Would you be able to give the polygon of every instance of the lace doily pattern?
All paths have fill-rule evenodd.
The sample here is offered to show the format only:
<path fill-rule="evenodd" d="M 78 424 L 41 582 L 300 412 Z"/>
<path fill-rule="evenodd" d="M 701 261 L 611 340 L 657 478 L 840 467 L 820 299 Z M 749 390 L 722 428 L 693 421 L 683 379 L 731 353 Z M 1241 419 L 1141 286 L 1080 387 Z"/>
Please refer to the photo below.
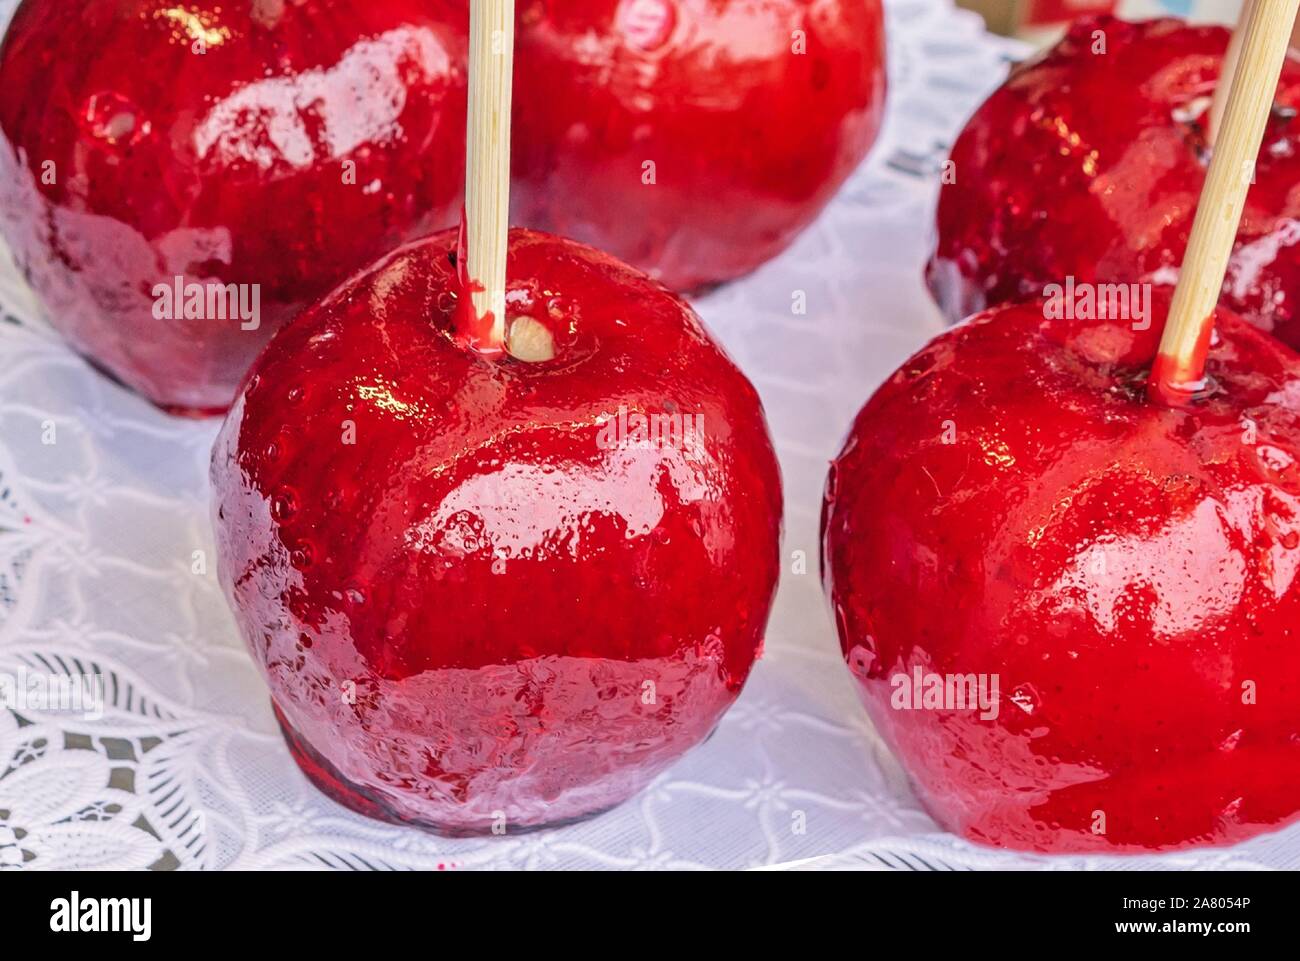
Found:
<path fill-rule="evenodd" d="M 889 1 L 891 110 L 880 144 L 821 220 L 785 256 L 700 302 L 699 310 L 763 394 L 787 487 L 785 569 L 763 660 L 715 735 L 628 804 L 584 824 L 514 837 L 449 840 L 356 817 L 314 791 L 294 766 L 274 724 L 264 686 L 242 647 L 216 583 L 207 513 L 206 462 L 217 424 L 172 420 L 99 375 L 58 341 L 3 250 L 0 254 L 0 677 L 35 674 L 70 691 L 92 678 L 95 703 L 76 712 L 50 701 L 0 709 L 0 868 L 316 868 L 361 869 L 827 867 L 934 870 L 1015 866 L 1092 867 L 1108 860 L 1028 858 L 975 847 L 942 833 L 917 805 L 899 768 L 872 732 L 842 662 L 816 574 L 818 514 L 826 467 L 858 407 L 885 376 L 941 325 L 921 282 L 940 163 L 965 117 L 1000 79 L 1019 48 L 984 34 L 976 17 L 955 11 L 946 0 Z M 1298 862 L 1300 831 L 1225 850 L 1138 861 L 1169 867 L 1286 866 Z M 6 23 L 16 0 L 0 0 L 0 23 Z"/>

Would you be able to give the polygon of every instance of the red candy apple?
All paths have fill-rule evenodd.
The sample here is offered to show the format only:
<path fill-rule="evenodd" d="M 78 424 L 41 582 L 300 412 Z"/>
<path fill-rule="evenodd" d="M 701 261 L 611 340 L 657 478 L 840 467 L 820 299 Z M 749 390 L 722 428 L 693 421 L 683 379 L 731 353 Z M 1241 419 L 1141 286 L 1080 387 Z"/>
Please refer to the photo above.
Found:
<path fill-rule="evenodd" d="M 454 222 L 462 197 L 467 16 L 464 5 L 441 0 L 242 0 L 168 7 L 139 0 L 25 0 L 0 51 L 0 228 L 59 331 L 95 363 L 160 406 L 195 411 L 225 409 L 248 366 L 277 326 L 395 244 Z"/>
<path fill-rule="evenodd" d="M 578 238 L 608 251 L 679 291 L 705 287 L 745 274 L 782 251 L 816 216 L 867 153 L 881 121 L 885 87 L 882 11 L 877 0 L 520 0 L 516 61 L 514 185 L 516 222 Z"/>
<path fill-rule="evenodd" d="M 1040 304 L 991 309 L 934 340 L 888 380 L 859 414 L 828 481 L 823 517 L 823 568 L 845 655 L 876 726 L 908 769 L 922 801 L 943 826 L 978 841 L 1033 851 L 1134 851 L 1240 840 L 1295 820 L 1300 805 L 1300 357 L 1225 310 L 1209 355 L 1207 388 L 1184 409 L 1171 409 L 1148 401 L 1146 381 L 1164 316 L 1143 333 L 1119 322 L 1046 321 Z"/>
<path fill-rule="evenodd" d="M 1221 27 L 1189 26 L 1172 18 L 1135 24 L 1105 17 L 1079 19 L 1059 45 L 1022 67 L 975 113 L 952 149 L 952 182 L 942 188 L 938 210 L 938 243 L 927 276 L 936 298 L 953 321 L 995 303 L 1041 297 L 1045 286 L 1069 276 L 1089 285 L 1141 280 L 1170 285 L 1176 282 L 1209 159 L 1204 126 L 1230 32 Z M 1300 348 L 1300 152 L 1295 147 L 1300 89 L 1300 61 L 1293 56 L 1285 65 L 1224 288 L 1224 303 L 1258 326 Z"/>
<path fill-rule="evenodd" d="M 623 801 L 709 732 L 741 689 L 761 644 L 777 574 L 781 500 L 778 472 L 757 395 L 683 302 L 649 279 L 597 251 L 558 238 L 517 230 L 511 236 L 507 293 L 510 353 L 494 360 L 467 347 L 455 326 L 459 293 L 454 239 L 448 232 L 402 248 L 316 305 L 270 343 L 229 414 L 215 448 L 212 472 L 221 579 L 245 639 L 269 681 L 279 717 L 300 766 L 327 794 L 363 813 L 457 833 L 530 827 L 582 817 Z"/>

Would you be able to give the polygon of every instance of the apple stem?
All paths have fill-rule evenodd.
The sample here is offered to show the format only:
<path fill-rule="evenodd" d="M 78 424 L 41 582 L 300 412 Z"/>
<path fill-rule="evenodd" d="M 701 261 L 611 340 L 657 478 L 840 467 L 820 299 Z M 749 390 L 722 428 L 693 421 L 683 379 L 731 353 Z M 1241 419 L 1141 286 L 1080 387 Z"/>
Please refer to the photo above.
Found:
<path fill-rule="evenodd" d="M 458 265 L 463 301 L 467 295 L 472 309 L 461 312 L 460 332 L 471 346 L 485 354 L 500 356 L 506 344 L 505 296 L 509 222 L 510 130 L 514 49 L 514 0 L 472 0 L 470 7 L 470 31 L 466 174 L 466 200 Z"/>
<path fill-rule="evenodd" d="M 1206 124 L 1205 133 L 1207 145 L 1213 147 L 1217 138 L 1227 104 L 1229 94 L 1239 61 L 1242 43 L 1245 35 L 1245 25 L 1249 19 L 1256 0 L 1242 0 L 1242 6 L 1236 27 L 1232 35 L 1222 63 L 1219 80 L 1216 86 Z"/>
<path fill-rule="evenodd" d="M 1216 310 L 1257 159 L 1300 4 L 1300 0 L 1271 0 L 1253 3 L 1238 32 L 1243 32 L 1238 64 L 1231 83 L 1216 147 L 1213 153 L 1156 360 L 1150 376 L 1149 391 L 1153 399 L 1172 405 L 1184 404 L 1201 388 Z"/>

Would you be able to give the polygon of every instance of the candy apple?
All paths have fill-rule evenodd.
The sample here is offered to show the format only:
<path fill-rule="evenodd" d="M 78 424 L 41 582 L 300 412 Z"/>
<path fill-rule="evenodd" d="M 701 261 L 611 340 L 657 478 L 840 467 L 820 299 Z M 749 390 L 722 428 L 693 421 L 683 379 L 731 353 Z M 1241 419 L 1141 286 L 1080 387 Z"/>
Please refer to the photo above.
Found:
<path fill-rule="evenodd" d="M 889 378 L 860 412 L 828 480 L 823 515 L 823 571 L 845 657 L 876 727 L 906 767 L 923 802 L 942 826 L 981 842 L 1037 852 L 1122 852 L 1232 843 L 1297 819 L 1300 802 L 1300 357 L 1226 310 L 1219 312 L 1205 389 L 1184 408 L 1169 408 L 1148 400 L 1146 382 L 1167 304 L 1160 296 L 1147 331 L 1116 321 L 1045 320 L 1041 304 L 1002 305 L 938 337 Z"/>
<path fill-rule="evenodd" d="M 272 332 L 291 316 L 396 244 L 456 221 L 462 197 L 467 15 L 464 6 L 447 0 L 244 0 L 169 6 L 137 0 L 25 0 L 0 50 L 0 230 L 61 333 L 96 365 L 161 406 L 196 413 L 228 407 L 240 378 Z"/>
<path fill-rule="evenodd" d="M 520 0 L 515 99 L 514 199 L 517 222 L 574 237 L 606 250 L 680 291 L 708 287 L 749 272 L 782 251 L 814 219 L 870 148 L 880 124 L 885 90 L 883 27 L 880 0 Z"/>
<path fill-rule="evenodd" d="M 447 232 L 400 249 L 308 311 L 271 341 L 230 411 L 213 452 L 212 475 L 220 576 L 241 631 L 270 685 L 277 714 L 299 765 L 329 795 L 363 813 L 455 833 L 521 829 L 583 817 L 624 800 L 708 733 L 737 696 L 761 645 L 777 574 L 781 503 L 779 475 L 757 395 L 681 300 L 641 274 L 590 248 L 546 235 L 514 230 L 508 253 L 508 352 L 494 359 L 468 347 L 456 324 L 461 296 L 454 238 Z"/>
<path fill-rule="evenodd" d="M 953 146 L 949 182 L 942 189 L 937 215 L 938 241 L 927 275 L 936 299 L 953 321 L 995 303 L 1041 297 L 1045 286 L 1069 276 L 1089 285 L 1139 280 L 1171 286 L 1177 279 L 1208 162 L 1205 124 L 1230 32 L 1219 26 L 1190 26 L 1173 18 L 1134 23 L 1103 17 L 1079 19 L 1059 45 L 1017 69 L 974 115 Z M 1252 323 L 1300 348 L 1300 154 L 1295 148 L 1297 108 L 1300 104 L 1300 60 L 1293 55 L 1284 68 L 1224 289 L 1224 303 Z"/>

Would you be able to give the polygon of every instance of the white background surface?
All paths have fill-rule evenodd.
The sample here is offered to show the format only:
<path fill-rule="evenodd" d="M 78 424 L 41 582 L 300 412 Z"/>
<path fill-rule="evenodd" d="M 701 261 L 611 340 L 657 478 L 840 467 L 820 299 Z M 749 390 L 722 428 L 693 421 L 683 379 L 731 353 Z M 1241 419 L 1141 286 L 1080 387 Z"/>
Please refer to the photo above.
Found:
<path fill-rule="evenodd" d="M 830 856 L 832 864 L 913 869 L 1036 865 L 1300 866 L 1300 829 L 1225 851 L 1200 851 L 1163 859 L 1026 858 L 969 845 L 939 831 L 914 800 L 898 767 L 873 736 L 841 658 L 817 577 L 817 524 L 824 473 L 854 413 L 878 383 L 941 326 L 920 280 L 929 240 L 936 167 L 967 114 L 1001 79 L 1008 48 L 943 0 L 894 0 L 888 4 L 892 84 L 889 121 L 875 152 L 818 224 L 784 257 L 698 304 L 699 311 L 761 390 L 782 462 L 786 486 L 786 568 L 762 661 L 716 735 L 623 807 L 584 824 L 517 837 L 453 841 L 356 817 L 318 794 L 296 770 L 273 722 L 266 691 L 237 636 L 214 577 L 205 467 L 217 424 L 172 420 L 92 371 L 43 324 L 37 304 L 0 251 L 0 672 L 102 673 L 108 681 L 109 709 L 102 720 L 0 709 L 0 868 L 222 867 L 583 867 L 606 868 L 748 867 Z M 190 572 L 196 549 L 209 559 L 206 575 Z M 808 314 L 792 314 L 792 296 L 806 291 Z M 792 573 L 795 551 L 807 557 L 807 574 Z M 48 421 L 56 423 L 56 444 L 40 442 Z M 0 0 L 0 22 L 7 20 L 15 0 Z"/>

